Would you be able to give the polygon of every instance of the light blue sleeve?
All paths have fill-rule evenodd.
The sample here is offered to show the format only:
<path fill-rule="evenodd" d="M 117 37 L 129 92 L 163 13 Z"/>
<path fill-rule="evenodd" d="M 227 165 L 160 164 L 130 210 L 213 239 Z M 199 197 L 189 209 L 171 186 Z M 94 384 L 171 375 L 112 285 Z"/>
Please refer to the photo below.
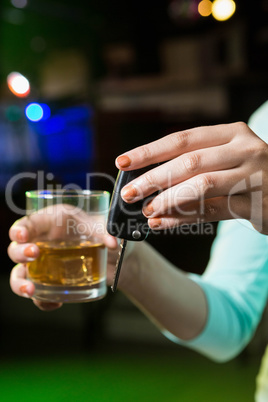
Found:
<path fill-rule="evenodd" d="M 268 292 L 268 237 L 255 231 L 249 222 L 241 220 L 233 220 L 219 223 L 217 236 L 212 247 L 210 261 L 203 276 L 191 275 L 189 276 L 202 287 L 206 296 L 208 305 L 208 317 L 206 325 L 201 334 L 193 340 L 186 342 L 180 340 L 168 332 L 163 332 L 167 337 L 174 341 L 200 352 L 213 360 L 224 361 L 232 358 L 242 350 L 252 337 L 259 322 L 267 300 Z M 249 123 L 254 132 L 267 141 L 268 131 L 268 101 L 253 115 Z"/>
<path fill-rule="evenodd" d="M 268 288 L 268 246 L 267 237 L 258 233 L 246 221 L 229 221 L 220 224 L 217 237 L 212 248 L 212 256 L 206 271 L 202 276 L 192 275 L 192 279 L 198 283 L 204 291 L 208 301 L 208 320 L 202 333 L 192 341 L 182 343 L 217 361 L 225 361 L 231 359 L 242 350 L 252 337 L 260 319 L 267 300 Z"/>

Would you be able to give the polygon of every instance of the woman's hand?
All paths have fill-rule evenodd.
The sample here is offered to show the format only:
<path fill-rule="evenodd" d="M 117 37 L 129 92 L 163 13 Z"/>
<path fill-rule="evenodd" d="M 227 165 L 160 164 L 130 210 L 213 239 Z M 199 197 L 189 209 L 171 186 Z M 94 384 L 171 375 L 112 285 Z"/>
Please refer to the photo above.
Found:
<path fill-rule="evenodd" d="M 39 255 L 39 249 L 37 245 L 33 243 L 34 238 L 44 234 L 44 237 L 50 236 L 50 238 L 58 235 L 60 230 L 60 226 L 55 227 L 55 223 L 51 218 L 51 214 L 37 214 L 30 217 L 24 217 L 14 223 L 10 230 L 9 234 L 11 242 L 8 248 L 8 252 L 9 256 L 14 262 L 18 263 L 13 269 L 10 276 L 10 285 L 13 292 L 20 296 L 28 298 L 32 298 L 34 303 L 42 310 L 50 311 L 58 308 L 63 304 L 59 303 L 52 303 L 42 302 L 34 299 L 35 288 L 33 283 L 26 278 L 27 263 L 36 259 Z M 113 273 L 117 256 L 117 240 L 108 234 L 104 234 L 102 239 L 104 243 L 109 249 L 107 281 L 108 285 L 112 283 Z M 79 222 L 81 221 L 81 216 L 78 216 Z"/>
<path fill-rule="evenodd" d="M 248 219 L 260 233 L 268 234 L 268 145 L 252 132 L 244 122 L 229 124 L 195 128 L 187 131 L 173 133 L 154 142 L 139 147 L 125 153 L 117 158 L 116 163 L 117 167 L 122 170 L 132 170 L 158 163 L 162 163 L 133 181 L 123 188 L 121 194 L 123 199 L 127 202 L 132 203 L 160 190 L 160 193 L 156 196 L 144 207 L 143 212 L 148 219 L 149 226 L 153 229 L 163 229 L 186 224 L 209 222 L 237 218 Z"/>

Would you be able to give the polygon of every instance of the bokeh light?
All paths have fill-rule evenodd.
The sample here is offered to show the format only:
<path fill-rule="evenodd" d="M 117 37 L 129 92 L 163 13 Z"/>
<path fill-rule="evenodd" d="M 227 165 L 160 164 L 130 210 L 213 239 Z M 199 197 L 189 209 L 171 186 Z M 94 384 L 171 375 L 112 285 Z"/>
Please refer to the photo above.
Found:
<path fill-rule="evenodd" d="M 202 0 L 198 5 L 198 11 L 201 16 L 205 17 L 209 16 L 212 12 L 212 2 L 209 0 Z"/>
<path fill-rule="evenodd" d="M 17 72 L 13 72 L 8 75 L 7 79 L 7 83 L 10 90 L 13 94 L 19 97 L 25 97 L 29 95 L 30 91 L 30 84 L 27 78 L 21 74 Z"/>
<path fill-rule="evenodd" d="M 27 0 L 11 0 L 11 3 L 14 7 L 19 8 L 25 8 L 27 6 L 28 2 Z"/>
<path fill-rule="evenodd" d="M 234 13 L 236 9 L 236 5 L 234 1 L 232 0 L 215 0 L 212 5 L 212 15 L 216 20 L 220 21 L 224 21 L 230 18 Z"/>
<path fill-rule="evenodd" d="M 8 121 L 12 122 L 16 122 L 20 120 L 21 119 L 23 114 L 21 109 L 19 106 L 15 105 L 10 105 L 7 109 L 6 108 L 5 115 Z"/>
<path fill-rule="evenodd" d="M 33 122 L 37 122 L 41 120 L 45 120 L 49 118 L 50 116 L 50 110 L 49 106 L 43 103 L 37 103 L 33 102 L 33 103 L 28 104 L 25 109 L 25 114 L 28 119 L 29 120 Z"/>

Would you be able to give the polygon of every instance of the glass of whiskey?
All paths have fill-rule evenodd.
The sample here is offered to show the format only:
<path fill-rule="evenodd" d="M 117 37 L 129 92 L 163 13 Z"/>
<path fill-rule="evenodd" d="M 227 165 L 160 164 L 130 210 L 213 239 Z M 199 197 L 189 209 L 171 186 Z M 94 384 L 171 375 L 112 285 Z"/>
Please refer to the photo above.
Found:
<path fill-rule="evenodd" d="M 108 192 L 102 191 L 78 190 L 40 190 L 26 192 L 26 206 L 28 223 L 35 235 L 31 240 L 39 247 L 39 254 L 38 258 L 27 263 L 27 277 L 35 284 L 35 291 L 34 298 L 40 301 L 69 303 L 93 301 L 103 298 L 107 293 L 106 279 L 107 257 L 107 249 L 104 244 L 104 237 L 106 233 L 106 223 L 110 196 Z"/>

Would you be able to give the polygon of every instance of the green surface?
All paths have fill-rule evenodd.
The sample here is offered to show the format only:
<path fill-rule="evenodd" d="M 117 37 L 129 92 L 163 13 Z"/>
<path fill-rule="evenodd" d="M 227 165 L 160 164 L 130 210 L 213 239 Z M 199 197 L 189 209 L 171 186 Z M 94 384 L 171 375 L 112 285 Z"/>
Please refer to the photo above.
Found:
<path fill-rule="evenodd" d="M 258 369 L 259 359 L 245 361 L 240 359 L 224 364 L 217 364 L 200 357 L 194 353 L 179 349 L 173 350 L 162 348 L 140 348 L 129 346 L 129 350 L 119 350 L 117 354 L 111 351 L 80 354 L 67 357 L 46 354 L 45 357 L 22 356 L 2 359 L 0 371 L 0 390 L 2 402 L 28 401 L 47 402 L 101 401 L 118 402 L 150 401 L 217 402 L 253 401 L 256 374 Z"/>
<path fill-rule="evenodd" d="M 97 303 L 71 304 L 53 312 L 45 313 L 37 309 L 31 301 L 14 296 L 9 287 L 7 277 L 2 277 L 0 284 L 0 302 L 2 298 L 0 338 L 0 402 L 152 402 L 253 402 L 256 376 L 258 372 L 263 348 L 257 342 L 254 348 L 247 350 L 236 359 L 223 364 L 215 363 L 194 352 L 173 343 L 164 338 L 143 315 L 125 303 L 120 309 L 115 300 L 107 298 Z M 110 314 L 117 312 L 122 314 L 122 308 L 125 313 L 123 317 L 114 321 L 108 320 Z M 99 317 L 101 310 L 103 315 L 103 325 L 97 325 L 93 318 Z M 124 338 L 112 338 L 111 333 L 124 334 Z M 138 338 L 140 332 L 147 334 L 147 338 Z M 110 326 L 117 326 L 117 331 L 112 332 Z M 133 320 L 124 321 L 128 315 L 132 316 Z M 128 338 L 128 333 L 133 333 L 132 341 Z M 106 302 L 111 302 L 104 313 Z M 122 301 L 118 292 L 117 299 Z M 127 324 L 130 331 L 126 331 Z"/>

